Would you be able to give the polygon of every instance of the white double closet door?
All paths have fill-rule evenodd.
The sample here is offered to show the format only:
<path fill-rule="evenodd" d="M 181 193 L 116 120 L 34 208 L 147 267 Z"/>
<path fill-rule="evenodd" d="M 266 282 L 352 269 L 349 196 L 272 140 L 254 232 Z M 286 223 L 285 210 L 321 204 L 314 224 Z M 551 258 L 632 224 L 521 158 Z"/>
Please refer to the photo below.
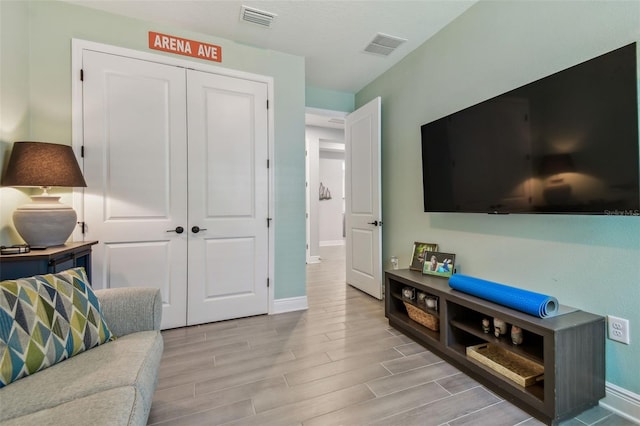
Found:
<path fill-rule="evenodd" d="M 93 255 L 93 281 L 96 288 L 152 286 L 161 289 L 163 304 L 163 329 L 266 313 L 268 309 L 268 274 L 269 238 L 267 218 L 269 213 L 267 87 L 265 82 L 247 80 L 99 52 L 84 50 L 82 60 L 84 175 L 88 185 L 84 194 L 85 240 L 99 240 Z"/>

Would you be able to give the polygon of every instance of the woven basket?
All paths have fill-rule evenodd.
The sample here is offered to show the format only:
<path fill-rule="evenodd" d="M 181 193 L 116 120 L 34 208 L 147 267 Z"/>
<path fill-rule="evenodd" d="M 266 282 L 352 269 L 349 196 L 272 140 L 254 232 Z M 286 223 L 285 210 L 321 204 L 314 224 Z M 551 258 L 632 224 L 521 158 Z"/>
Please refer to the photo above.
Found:
<path fill-rule="evenodd" d="M 406 302 L 403 302 L 407 310 L 409 316 L 412 320 L 417 322 L 427 328 L 434 331 L 439 331 L 439 322 L 438 318 Z"/>

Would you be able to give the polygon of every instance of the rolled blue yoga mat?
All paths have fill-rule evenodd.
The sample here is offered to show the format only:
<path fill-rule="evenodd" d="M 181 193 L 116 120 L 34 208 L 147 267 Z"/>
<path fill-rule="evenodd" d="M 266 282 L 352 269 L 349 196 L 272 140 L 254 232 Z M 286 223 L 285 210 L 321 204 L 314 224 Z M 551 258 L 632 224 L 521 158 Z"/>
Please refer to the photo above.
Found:
<path fill-rule="evenodd" d="M 459 274 L 455 274 L 450 277 L 449 282 L 450 287 L 456 290 L 461 291 L 504 306 L 535 316 L 542 318 L 554 316 L 558 314 L 559 304 L 556 298 L 546 295 L 512 287 L 506 285 L 480 279 L 469 276 Z"/>

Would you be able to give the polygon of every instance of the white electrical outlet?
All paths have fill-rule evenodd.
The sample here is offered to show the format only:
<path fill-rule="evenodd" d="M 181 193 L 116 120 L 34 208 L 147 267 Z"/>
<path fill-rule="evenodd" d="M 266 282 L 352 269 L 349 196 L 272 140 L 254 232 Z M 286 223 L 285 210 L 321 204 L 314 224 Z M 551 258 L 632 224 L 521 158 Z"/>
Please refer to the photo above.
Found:
<path fill-rule="evenodd" d="M 608 335 L 609 339 L 620 342 L 626 344 L 630 344 L 629 331 L 629 320 L 609 315 L 607 317 L 608 331 Z"/>

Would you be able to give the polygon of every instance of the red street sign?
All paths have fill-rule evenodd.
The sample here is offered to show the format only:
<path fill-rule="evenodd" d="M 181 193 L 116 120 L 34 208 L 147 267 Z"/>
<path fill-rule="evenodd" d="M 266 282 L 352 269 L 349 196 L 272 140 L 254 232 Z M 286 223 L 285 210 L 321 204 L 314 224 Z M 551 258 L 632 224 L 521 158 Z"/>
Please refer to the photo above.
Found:
<path fill-rule="evenodd" d="M 222 62 L 222 49 L 220 46 L 163 34 L 149 31 L 148 36 L 149 48 L 166 52 L 187 56 L 218 62 Z"/>

